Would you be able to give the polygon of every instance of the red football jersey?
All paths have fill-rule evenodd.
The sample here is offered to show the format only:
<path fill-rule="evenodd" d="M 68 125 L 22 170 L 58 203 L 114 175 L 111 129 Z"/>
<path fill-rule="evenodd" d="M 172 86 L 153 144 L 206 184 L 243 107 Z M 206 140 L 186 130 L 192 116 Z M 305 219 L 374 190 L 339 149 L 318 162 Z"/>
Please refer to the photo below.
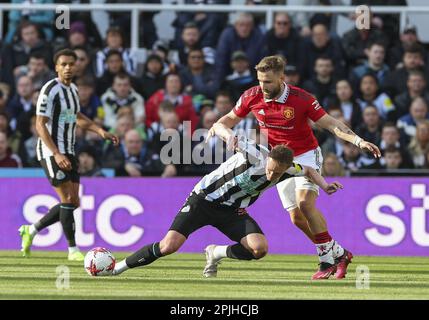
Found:
<path fill-rule="evenodd" d="M 288 85 L 286 85 L 282 95 L 276 100 L 264 100 L 262 89 L 258 86 L 252 87 L 243 93 L 233 110 L 236 115 L 243 118 L 250 112 L 255 116 L 261 128 L 268 130 L 268 143 L 272 146 L 280 144 L 285 144 L 294 151 L 294 155 L 297 156 L 318 147 L 318 143 L 308 122 L 308 118 L 315 122 L 321 118 L 326 113 L 319 103 L 311 94 L 300 88 Z"/>

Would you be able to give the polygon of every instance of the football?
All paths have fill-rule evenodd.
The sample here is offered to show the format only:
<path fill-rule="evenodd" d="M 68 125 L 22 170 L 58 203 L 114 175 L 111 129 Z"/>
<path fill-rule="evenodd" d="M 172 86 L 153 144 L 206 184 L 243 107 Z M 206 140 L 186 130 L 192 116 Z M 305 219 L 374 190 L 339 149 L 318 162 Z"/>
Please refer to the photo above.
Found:
<path fill-rule="evenodd" d="M 110 276 L 114 269 L 116 260 L 112 254 L 109 250 L 101 247 L 97 247 L 90 250 L 86 255 L 84 261 L 84 266 L 87 273 L 92 276 Z"/>

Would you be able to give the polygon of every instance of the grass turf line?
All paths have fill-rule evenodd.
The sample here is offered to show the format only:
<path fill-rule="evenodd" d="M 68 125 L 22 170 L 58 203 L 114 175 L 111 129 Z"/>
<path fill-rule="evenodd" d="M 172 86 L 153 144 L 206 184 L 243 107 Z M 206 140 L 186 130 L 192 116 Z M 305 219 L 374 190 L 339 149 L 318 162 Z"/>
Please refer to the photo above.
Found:
<path fill-rule="evenodd" d="M 19 251 L 0 251 L 0 299 L 429 299 L 429 257 L 375 257 L 357 256 L 349 267 L 347 278 L 342 280 L 313 281 L 309 280 L 317 265 L 316 256 L 294 255 L 270 255 L 258 261 L 250 261 L 224 260 L 219 267 L 218 278 L 204 279 L 201 274 L 205 264 L 204 254 L 175 254 L 159 260 L 148 266 L 128 271 L 117 277 L 89 277 L 83 267 L 83 263 L 66 261 L 66 252 L 33 251 L 31 258 L 22 258 Z M 56 268 L 61 265 L 66 265 L 70 271 L 70 288 L 63 290 L 56 289 Z M 370 273 L 370 289 L 356 289 L 356 267 L 360 265 L 368 266 Z M 117 260 L 124 258 L 127 254 L 115 253 Z"/>

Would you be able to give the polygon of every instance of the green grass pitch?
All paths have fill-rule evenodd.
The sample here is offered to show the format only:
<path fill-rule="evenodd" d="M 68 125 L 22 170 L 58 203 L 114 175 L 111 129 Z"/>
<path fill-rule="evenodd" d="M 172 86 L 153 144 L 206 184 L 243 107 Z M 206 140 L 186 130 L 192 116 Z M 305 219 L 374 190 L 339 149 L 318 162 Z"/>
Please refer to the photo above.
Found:
<path fill-rule="evenodd" d="M 341 280 L 309 281 L 318 264 L 315 256 L 293 255 L 270 255 L 259 261 L 248 261 L 225 260 L 220 265 L 217 278 L 206 279 L 201 276 L 205 263 L 204 254 L 175 254 L 161 259 L 146 267 L 131 270 L 117 277 L 91 277 L 84 272 L 83 263 L 66 261 L 66 252 L 52 252 L 34 251 L 31 258 L 22 258 L 19 251 L 0 251 L 0 299 L 179 299 L 349 299 L 429 299 L 429 257 L 355 257 L 351 265 L 346 279 Z M 370 271 L 370 289 L 356 289 L 356 266 L 367 266 Z M 66 265 L 70 271 L 70 289 L 56 289 L 57 276 L 56 267 Z M 124 253 L 115 253 L 117 260 L 125 257 Z"/>

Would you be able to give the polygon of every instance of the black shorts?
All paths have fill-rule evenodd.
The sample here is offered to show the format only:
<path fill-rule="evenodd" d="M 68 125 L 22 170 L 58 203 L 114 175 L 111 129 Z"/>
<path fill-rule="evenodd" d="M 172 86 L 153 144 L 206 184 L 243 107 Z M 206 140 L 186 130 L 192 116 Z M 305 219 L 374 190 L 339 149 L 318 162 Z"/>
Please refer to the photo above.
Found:
<path fill-rule="evenodd" d="M 70 160 L 72 167 L 70 171 L 60 169 L 53 156 L 41 160 L 40 162 L 52 186 L 56 187 L 65 182 L 70 181 L 74 183 L 80 183 L 80 177 L 78 171 L 78 163 L 76 157 L 73 155 L 67 154 L 65 156 Z"/>
<path fill-rule="evenodd" d="M 216 228 L 232 240 L 238 242 L 244 237 L 252 233 L 256 233 L 263 234 L 262 230 L 253 218 L 247 214 L 239 215 L 236 208 L 232 208 L 224 205 L 219 205 L 206 200 L 202 196 L 192 193 L 188 198 L 178 214 L 176 216 L 170 228 L 170 229 L 183 234 L 187 239 L 190 234 L 206 225 L 210 225 Z"/>

